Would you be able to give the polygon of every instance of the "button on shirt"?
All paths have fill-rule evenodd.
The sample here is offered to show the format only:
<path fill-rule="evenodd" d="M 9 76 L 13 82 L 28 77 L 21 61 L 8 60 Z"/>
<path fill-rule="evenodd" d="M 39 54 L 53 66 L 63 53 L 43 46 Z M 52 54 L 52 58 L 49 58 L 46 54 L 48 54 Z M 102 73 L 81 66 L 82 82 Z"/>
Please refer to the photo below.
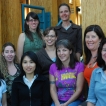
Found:
<path fill-rule="evenodd" d="M 28 86 L 29 90 L 32 85 L 34 81 L 37 77 L 37 76 L 36 74 L 30 82 L 25 76 L 24 74 L 23 79 L 24 83 Z"/>
<path fill-rule="evenodd" d="M 87 101 L 92 103 L 96 105 L 94 106 L 105 106 L 106 104 L 106 75 L 103 70 L 102 68 L 96 68 L 93 72 L 92 74 L 90 83 L 88 96 Z"/>

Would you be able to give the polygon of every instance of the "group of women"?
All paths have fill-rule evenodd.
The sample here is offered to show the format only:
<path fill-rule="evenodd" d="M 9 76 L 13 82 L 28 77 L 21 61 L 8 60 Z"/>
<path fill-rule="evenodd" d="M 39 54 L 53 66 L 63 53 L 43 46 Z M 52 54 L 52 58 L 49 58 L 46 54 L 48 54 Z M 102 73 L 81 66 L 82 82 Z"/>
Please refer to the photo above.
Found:
<path fill-rule="evenodd" d="M 38 17 L 36 13 L 32 12 L 28 13 L 25 22 L 25 29 L 24 33 L 21 33 L 18 40 L 17 48 L 17 52 L 18 62 L 16 60 L 16 52 L 15 48 L 13 44 L 8 42 L 3 45 L 0 60 L 0 106 L 57 106 L 81 106 L 85 105 L 90 106 L 105 106 L 106 102 L 105 103 L 106 92 L 105 94 L 106 82 L 106 65 L 105 67 L 106 59 L 106 39 L 104 33 L 99 25 L 91 25 L 86 28 L 84 34 L 84 46 L 85 58 L 83 63 L 79 61 L 82 54 L 82 31 L 80 26 L 76 25 L 70 21 L 70 16 L 71 12 L 70 7 L 64 3 L 59 6 L 59 15 L 62 21 L 58 26 L 54 27 L 50 27 L 46 29 L 42 34 L 39 28 L 40 22 Z M 89 88 L 86 88 L 86 93 L 89 89 L 89 91 L 86 98 L 82 91 L 85 85 L 85 81 Z M 87 99 L 87 103 L 83 101 Z M 19 64 L 16 63 L 21 63 Z"/>

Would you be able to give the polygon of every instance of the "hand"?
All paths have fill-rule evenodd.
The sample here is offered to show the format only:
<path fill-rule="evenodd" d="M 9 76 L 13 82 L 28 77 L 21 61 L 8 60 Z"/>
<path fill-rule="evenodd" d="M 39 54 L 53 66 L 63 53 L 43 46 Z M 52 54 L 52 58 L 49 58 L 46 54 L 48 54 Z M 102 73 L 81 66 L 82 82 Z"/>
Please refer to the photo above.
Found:
<path fill-rule="evenodd" d="M 62 106 L 68 106 L 67 103 L 63 103 L 63 104 L 60 105 Z"/>

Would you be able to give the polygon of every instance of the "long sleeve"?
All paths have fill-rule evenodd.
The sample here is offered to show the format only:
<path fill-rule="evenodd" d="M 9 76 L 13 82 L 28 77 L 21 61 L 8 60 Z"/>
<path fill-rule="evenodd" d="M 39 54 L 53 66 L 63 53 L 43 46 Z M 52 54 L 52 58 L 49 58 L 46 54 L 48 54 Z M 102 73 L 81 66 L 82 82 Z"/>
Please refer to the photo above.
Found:
<path fill-rule="evenodd" d="M 76 44 L 77 42 L 76 47 L 76 53 L 80 53 L 82 56 L 82 29 L 80 28 L 79 27 L 77 35 L 77 39 Z"/>
<path fill-rule="evenodd" d="M 16 82 L 13 82 L 12 87 L 12 94 L 11 99 L 12 97 L 12 102 L 11 106 L 19 106 L 18 95 L 18 88 L 16 84 L 14 83 Z"/>
<path fill-rule="evenodd" d="M 44 83 L 43 88 L 43 93 L 42 98 L 43 96 L 43 102 L 42 106 L 50 106 L 51 99 L 50 94 L 50 88 L 49 81 L 47 79 Z"/>

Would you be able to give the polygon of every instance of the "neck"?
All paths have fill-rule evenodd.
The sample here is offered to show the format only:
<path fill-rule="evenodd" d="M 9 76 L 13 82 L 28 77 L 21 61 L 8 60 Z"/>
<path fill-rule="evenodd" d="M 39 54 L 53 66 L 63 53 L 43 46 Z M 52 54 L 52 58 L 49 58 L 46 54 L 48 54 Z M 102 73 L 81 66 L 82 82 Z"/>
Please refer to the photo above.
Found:
<path fill-rule="evenodd" d="M 26 78 L 30 81 L 34 78 L 34 73 L 30 74 L 26 74 Z"/>
<path fill-rule="evenodd" d="M 52 46 L 46 46 L 45 50 L 48 51 L 55 51 L 56 49 L 54 45 Z"/>
<path fill-rule="evenodd" d="M 7 62 L 7 65 L 8 67 L 14 65 L 14 64 L 13 60 L 12 62 Z"/>
<path fill-rule="evenodd" d="M 70 25 L 71 24 L 70 21 L 63 21 L 62 24 L 63 27 L 66 27 Z"/>
<path fill-rule="evenodd" d="M 70 66 L 69 65 L 70 60 L 66 60 L 68 61 L 62 62 L 64 67 L 66 68 Z"/>
<path fill-rule="evenodd" d="M 30 29 L 30 31 L 35 33 L 36 31 L 36 29 L 32 29 L 34 30 Z"/>
<path fill-rule="evenodd" d="M 95 51 L 91 51 L 92 57 L 90 58 L 95 57 L 93 58 L 97 57 L 97 50 L 93 50 Z"/>

